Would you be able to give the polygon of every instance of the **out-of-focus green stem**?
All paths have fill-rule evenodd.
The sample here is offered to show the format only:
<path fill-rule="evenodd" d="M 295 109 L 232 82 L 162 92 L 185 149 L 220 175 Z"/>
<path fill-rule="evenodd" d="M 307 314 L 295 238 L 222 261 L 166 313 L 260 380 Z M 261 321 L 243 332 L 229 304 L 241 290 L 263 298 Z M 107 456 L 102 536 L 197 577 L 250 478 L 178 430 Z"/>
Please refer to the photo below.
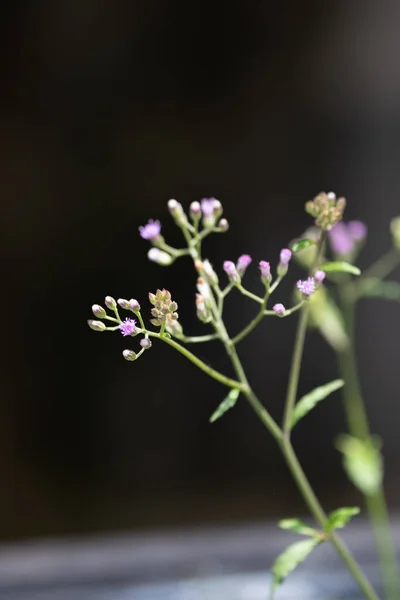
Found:
<path fill-rule="evenodd" d="M 338 353 L 338 360 L 340 376 L 346 383 L 342 391 L 349 430 L 350 434 L 362 440 L 368 440 L 371 434 L 366 410 L 361 392 L 354 346 L 354 320 L 355 304 L 348 299 L 347 294 L 341 293 L 341 307 L 348 336 L 349 344 L 342 352 Z M 390 524 L 383 484 L 381 484 L 377 491 L 371 495 L 366 495 L 365 500 L 374 535 L 385 594 L 387 600 L 398 600 L 400 596 L 400 582 L 395 550 L 391 532 Z"/>

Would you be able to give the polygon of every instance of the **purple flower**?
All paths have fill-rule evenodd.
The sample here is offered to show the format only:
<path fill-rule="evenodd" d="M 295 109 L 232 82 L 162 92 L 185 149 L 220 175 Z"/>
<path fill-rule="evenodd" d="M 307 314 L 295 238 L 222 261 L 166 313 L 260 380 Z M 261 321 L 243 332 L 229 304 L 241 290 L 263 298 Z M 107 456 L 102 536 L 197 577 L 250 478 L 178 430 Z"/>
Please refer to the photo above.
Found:
<path fill-rule="evenodd" d="M 353 250 L 354 246 L 354 242 L 350 234 L 346 225 L 341 221 L 334 226 L 328 233 L 331 247 L 334 253 L 339 254 L 348 254 Z"/>
<path fill-rule="evenodd" d="M 305 296 L 309 296 L 313 293 L 314 293 L 316 288 L 315 285 L 315 281 L 313 277 L 308 277 L 307 280 L 299 280 L 296 285 L 300 292 Z"/>
<path fill-rule="evenodd" d="M 285 308 L 283 304 L 279 303 L 278 303 L 273 306 L 273 308 L 274 312 L 278 315 L 281 315 L 285 312 Z"/>
<path fill-rule="evenodd" d="M 322 283 L 326 276 L 326 273 L 322 270 L 317 270 L 314 274 L 314 278 L 315 282 L 319 284 Z"/>
<path fill-rule="evenodd" d="M 151 241 L 154 241 L 160 237 L 161 225 L 159 221 L 155 221 L 150 219 L 146 225 L 139 227 L 140 236 L 144 239 L 147 239 Z"/>
<path fill-rule="evenodd" d="M 136 327 L 135 329 L 136 322 L 135 320 L 128 318 L 126 318 L 124 322 L 119 325 L 119 328 L 123 336 L 129 336 L 135 333 Z"/>
<path fill-rule="evenodd" d="M 213 216 L 215 208 L 216 199 L 214 198 L 203 198 L 201 201 L 201 209 L 203 213 L 204 216 L 207 217 Z"/>
<path fill-rule="evenodd" d="M 251 263 L 252 262 L 252 258 L 248 255 L 244 254 L 239 257 L 236 267 L 238 272 L 240 276 L 243 276 L 247 268 Z"/>
<path fill-rule="evenodd" d="M 282 249 L 280 255 L 280 264 L 283 266 L 287 266 L 292 256 L 292 251 L 291 253 L 290 249 Z"/>
<path fill-rule="evenodd" d="M 356 221 L 351 221 L 347 223 L 348 232 L 351 238 L 355 241 L 361 241 L 365 239 L 367 235 L 367 226 L 363 222 L 354 220 Z"/>

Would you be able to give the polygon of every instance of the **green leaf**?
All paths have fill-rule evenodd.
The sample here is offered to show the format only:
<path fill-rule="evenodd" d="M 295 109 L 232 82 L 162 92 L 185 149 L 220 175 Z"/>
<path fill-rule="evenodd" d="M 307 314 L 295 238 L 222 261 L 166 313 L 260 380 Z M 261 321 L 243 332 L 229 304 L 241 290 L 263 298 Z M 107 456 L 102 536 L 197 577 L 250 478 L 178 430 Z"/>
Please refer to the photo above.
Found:
<path fill-rule="evenodd" d="M 320 542 L 319 540 L 313 539 L 307 539 L 295 543 L 286 548 L 276 559 L 271 570 L 273 578 L 272 589 L 272 594 L 276 589 L 297 566 L 304 561 Z"/>
<path fill-rule="evenodd" d="M 283 529 L 289 530 L 295 533 L 301 534 L 314 537 L 318 535 L 318 531 L 311 527 L 306 524 L 303 520 L 296 518 L 286 519 L 279 521 L 278 526 Z"/>
<path fill-rule="evenodd" d="M 312 409 L 315 405 L 340 388 L 344 386 L 344 380 L 338 379 L 321 386 L 317 387 L 299 400 L 294 407 L 292 419 L 292 427 Z"/>
<path fill-rule="evenodd" d="M 328 519 L 324 531 L 328 533 L 335 529 L 344 527 L 352 517 L 360 513 L 360 507 L 343 507 L 333 511 L 328 515 Z"/>
<path fill-rule="evenodd" d="M 230 390 L 227 396 L 220 404 L 211 416 L 209 420 L 211 424 L 221 417 L 224 413 L 230 409 L 235 405 L 240 393 L 240 389 L 234 388 Z"/>
<path fill-rule="evenodd" d="M 400 283 L 393 281 L 382 281 L 376 278 L 363 278 L 357 287 L 359 297 L 363 297 L 380 298 L 395 301 L 400 301 Z"/>
<path fill-rule="evenodd" d="M 295 253 L 311 246 L 315 246 L 316 242 L 310 239 L 303 239 L 298 241 L 294 242 L 291 248 L 292 252 Z"/>
<path fill-rule="evenodd" d="M 359 268 L 347 262 L 343 261 L 334 261 L 332 262 L 328 262 L 320 266 L 319 269 L 324 271 L 328 273 L 331 272 L 342 272 L 349 273 L 355 275 L 360 275 L 361 273 Z"/>
<path fill-rule="evenodd" d="M 371 438 L 367 440 L 363 440 L 347 435 L 341 435 L 337 441 L 337 447 L 343 454 L 343 465 L 349 478 L 356 487 L 365 495 L 372 495 L 378 491 L 381 485 L 383 477 L 383 461 L 380 449 L 380 441 L 376 438 Z"/>

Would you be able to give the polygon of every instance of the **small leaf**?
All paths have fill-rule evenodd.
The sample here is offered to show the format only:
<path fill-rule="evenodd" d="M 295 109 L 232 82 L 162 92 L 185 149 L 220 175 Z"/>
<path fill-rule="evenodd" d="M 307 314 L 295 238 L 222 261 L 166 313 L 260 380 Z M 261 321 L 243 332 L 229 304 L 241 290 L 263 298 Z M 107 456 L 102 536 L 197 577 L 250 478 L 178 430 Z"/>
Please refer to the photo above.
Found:
<path fill-rule="evenodd" d="M 360 275 L 361 273 L 359 268 L 347 262 L 343 261 L 335 261 L 331 262 L 327 262 L 318 268 L 328 273 L 331 272 L 342 272 L 349 273 L 355 275 Z"/>
<path fill-rule="evenodd" d="M 344 527 L 352 517 L 360 513 L 360 507 L 343 507 L 333 511 L 328 515 L 328 519 L 324 530 L 328 533 L 335 529 Z"/>
<path fill-rule="evenodd" d="M 307 539 L 295 543 L 286 548 L 276 559 L 271 570 L 273 576 L 272 593 L 274 592 L 279 585 L 281 585 L 286 578 L 299 564 L 303 562 L 320 542 L 319 540 L 313 539 Z"/>
<path fill-rule="evenodd" d="M 227 396 L 220 404 L 211 416 L 209 420 L 212 423 L 221 417 L 224 413 L 230 409 L 235 405 L 240 393 L 240 389 L 234 388 L 230 390 Z"/>
<path fill-rule="evenodd" d="M 356 487 L 365 495 L 372 495 L 377 492 L 382 483 L 383 475 L 383 461 L 380 450 L 380 442 L 375 438 L 371 438 L 367 440 L 363 440 L 347 435 L 341 435 L 337 442 L 337 447 L 343 454 L 343 464 L 349 478 Z"/>
<path fill-rule="evenodd" d="M 318 535 L 318 531 L 314 529 L 309 526 L 303 521 L 300 519 L 294 518 L 292 519 L 287 519 L 281 520 L 278 524 L 280 528 L 291 531 L 295 533 L 301 534 L 314 537 Z"/>
<path fill-rule="evenodd" d="M 338 379 L 321 386 L 317 387 L 299 400 L 294 407 L 292 419 L 292 427 L 312 409 L 316 404 L 324 399 L 335 391 L 343 387 L 345 381 Z"/>
<path fill-rule="evenodd" d="M 292 252 L 295 253 L 311 246 L 315 246 L 316 244 L 317 243 L 313 240 L 309 239 L 304 239 L 294 242 L 291 248 Z"/>
<path fill-rule="evenodd" d="M 376 278 L 364 278 L 359 281 L 359 285 L 357 286 L 358 296 L 363 297 L 380 298 L 395 301 L 400 301 L 400 283 L 393 281 L 382 281 Z"/>

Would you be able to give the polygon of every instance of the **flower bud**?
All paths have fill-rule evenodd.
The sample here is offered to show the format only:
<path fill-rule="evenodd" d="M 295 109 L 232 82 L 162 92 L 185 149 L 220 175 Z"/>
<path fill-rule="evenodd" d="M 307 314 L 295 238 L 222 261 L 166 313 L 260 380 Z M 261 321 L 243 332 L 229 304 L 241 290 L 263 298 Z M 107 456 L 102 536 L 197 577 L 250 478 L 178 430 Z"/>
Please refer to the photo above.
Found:
<path fill-rule="evenodd" d="M 285 308 L 283 304 L 279 303 L 278 303 L 273 306 L 273 311 L 279 316 L 283 316 L 285 311 Z"/>
<path fill-rule="evenodd" d="M 270 263 L 265 261 L 259 261 L 259 266 L 261 274 L 261 280 L 264 285 L 268 285 L 271 282 L 272 278 L 270 270 Z"/>
<path fill-rule="evenodd" d="M 393 243 L 396 249 L 400 251 L 400 216 L 393 219 L 392 220 L 390 226 L 392 235 Z"/>
<path fill-rule="evenodd" d="M 232 283 L 236 284 L 240 284 L 240 276 L 236 268 L 235 264 L 231 261 L 225 261 L 223 264 L 223 268 L 228 277 L 231 282 Z"/>
<path fill-rule="evenodd" d="M 173 217 L 175 221 L 178 225 L 180 225 L 187 222 L 187 218 L 185 214 L 181 204 L 174 199 L 170 199 L 168 202 L 168 208 L 170 213 Z"/>
<path fill-rule="evenodd" d="M 130 306 L 128 300 L 119 298 L 117 301 L 118 304 L 122 309 L 129 310 Z"/>
<path fill-rule="evenodd" d="M 115 310 L 117 306 L 117 304 L 114 298 L 110 296 L 107 296 L 105 299 L 105 304 L 107 307 L 108 308 L 112 310 Z"/>
<path fill-rule="evenodd" d="M 285 275 L 287 275 L 286 274 L 288 270 L 288 266 L 292 256 L 292 252 L 289 249 L 285 248 L 280 253 L 280 261 L 277 270 L 278 275 L 281 277 Z"/>
<path fill-rule="evenodd" d="M 87 321 L 89 326 L 92 330 L 101 332 L 106 330 L 106 327 L 104 323 L 100 321 L 90 320 Z"/>
<path fill-rule="evenodd" d="M 129 307 L 131 311 L 135 313 L 140 312 L 141 308 L 139 302 L 135 299 L 130 299 L 129 302 Z"/>
<path fill-rule="evenodd" d="M 106 310 L 105 312 L 104 308 L 97 304 L 96 304 L 92 306 L 92 311 L 95 317 L 102 319 L 106 317 L 107 315 Z"/>
<path fill-rule="evenodd" d="M 202 212 L 200 203 L 196 201 L 195 201 L 190 204 L 190 206 L 189 210 L 190 216 L 193 222 L 197 222 L 200 220 Z"/>
<path fill-rule="evenodd" d="M 217 199 L 213 198 L 203 198 L 201 201 L 201 208 L 203 216 L 203 226 L 206 228 L 210 228 L 214 227 L 217 219 L 221 216 L 222 212 L 222 205 Z"/>
<path fill-rule="evenodd" d="M 208 283 L 212 285 L 213 284 L 218 284 L 218 277 L 212 266 L 208 260 L 207 259 L 203 261 L 202 266 L 202 270 Z"/>
<path fill-rule="evenodd" d="M 237 262 L 236 266 L 238 273 L 240 277 L 244 277 L 243 276 L 248 266 L 251 264 L 252 260 L 250 256 L 246 254 L 240 256 Z"/>
<path fill-rule="evenodd" d="M 326 277 L 326 273 L 322 270 L 317 270 L 314 274 L 314 279 L 317 284 L 321 284 L 325 278 Z"/>
<path fill-rule="evenodd" d="M 140 340 L 140 346 L 145 349 L 147 349 L 151 348 L 152 344 L 151 340 L 147 338 L 144 338 Z"/>
<path fill-rule="evenodd" d="M 221 219 L 220 219 L 217 225 L 219 229 L 223 232 L 226 232 L 229 228 L 229 224 L 227 220 L 228 219 L 223 218 Z"/>
<path fill-rule="evenodd" d="M 172 256 L 170 255 L 166 252 L 155 247 L 152 247 L 149 251 L 147 257 L 148 255 L 148 259 L 162 266 L 168 266 L 172 264 L 173 260 Z"/>
<path fill-rule="evenodd" d="M 183 329 L 181 325 L 178 320 L 173 319 L 167 317 L 166 324 L 166 329 L 168 333 L 177 337 L 181 337 L 183 334 Z"/>
<path fill-rule="evenodd" d="M 204 323 L 210 322 L 212 319 L 212 315 L 210 310 L 207 304 L 206 300 L 202 294 L 196 294 L 196 304 L 197 316 L 200 321 Z"/>
<path fill-rule="evenodd" d="M 134 351 L 127 349 L 122 352 L 124 359 L 128 361 L 135 361 L 137 357 L 136 353 Z"/>

